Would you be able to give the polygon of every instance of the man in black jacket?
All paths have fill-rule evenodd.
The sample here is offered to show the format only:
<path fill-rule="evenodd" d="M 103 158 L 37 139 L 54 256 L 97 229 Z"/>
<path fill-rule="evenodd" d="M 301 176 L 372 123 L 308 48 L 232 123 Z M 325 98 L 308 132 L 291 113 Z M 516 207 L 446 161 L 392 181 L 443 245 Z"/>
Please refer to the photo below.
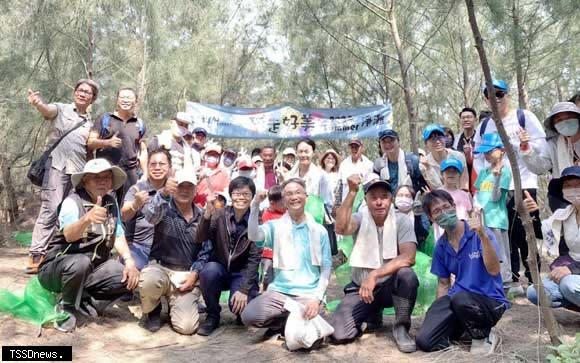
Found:
<path fill-rule="evenodd" d="M 220 324 L 220 309 L 219 299 L 221 292 L 229 289 L 230 293 L 229 306 L 231 311 L 239 317 L 249 301 L 258 294 L 258 268 L 261 258 L 261 250 L 254 242 L 249 240 L 247 233 L 250 204 L 256 192 L 255 185 L 251 179 L 244 177 L 237 177 L 230 182 L 229 189 L 232 205 L 215 211 L 212 201 L 215 196 L 210 196 L 202 219 L 198 229 L 198 242 L 210 240 L 213 246 L 213 255 L 200 274 L 200 285 L 203 297 L 207 306 L 207 317 L 205 322 L 198 331 L 198 335 L 209 336 Z"/>

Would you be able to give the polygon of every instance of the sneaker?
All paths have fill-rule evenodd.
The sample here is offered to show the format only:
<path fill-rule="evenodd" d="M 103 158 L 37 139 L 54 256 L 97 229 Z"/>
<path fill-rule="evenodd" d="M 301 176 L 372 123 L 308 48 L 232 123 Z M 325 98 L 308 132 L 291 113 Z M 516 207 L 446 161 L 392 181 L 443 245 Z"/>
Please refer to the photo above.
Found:
<path fill-rule="evenodd" d="M 486 356 L 492 354 L 496 349 L 498 345 L 501 341 L 501 337 L 496 333 L 493 328 L 490 332 L 489 336 L 483 339 L 472 339 L 472 345 L 471 343 L 470 353 L 475 355 L 479 355 Z"/>
<path fill-rule="evenodd" d="M 54 321 L 54 328 L 59 331 L 67 333 L 72 332 L 76 329 L 77 321 L 75 314 L 75 308 L 70 308 L 64 307 L 59 303 L 55 308 L 56 313 L 62 313 L 66 312 L 69 316 L 66 319 L 58 321 Z"/>
<path fill-rule="evenodd" d="M 25 269 L 25 273 L 28 274 L 37 274 L 38 272 L 39 266 L 43 261 L 45 256 L 41 255 L 30 255 L 28 260 L 28 264 Z"/>
<path fill-rule="evenodd" d="M 156 308 L 150 312 L 144 315 L 144 326 L 148 331 L 153 332 L 160 330 L 162 324 L 161 321 L 161 315 L 162 307 L 161 303 L 159 304 L 158 304 Z"/>
<path fill-rule="evenodd" d="M 197 333 L 197 334 L 201 336 L 208 336 L 210 335 L 219 327 L 220 323 L 219 318 L 215 318 L 210 316 L 208 316 L 205 321 L 203 325 L 202 324 Z"/>

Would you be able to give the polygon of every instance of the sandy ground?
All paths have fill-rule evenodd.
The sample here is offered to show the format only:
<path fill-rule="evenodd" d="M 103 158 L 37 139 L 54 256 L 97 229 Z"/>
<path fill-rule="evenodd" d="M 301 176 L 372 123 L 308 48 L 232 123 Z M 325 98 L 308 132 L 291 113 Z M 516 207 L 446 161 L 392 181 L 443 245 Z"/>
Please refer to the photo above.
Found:
<path fill-rule="evenodd" d="M 285 362 L 304 361 L 320 362 L 335 361 L 355 362 L 359 361 L 422 362 L 513 362 L 544 361 L 548 352 L 549 336 L 539 329 L 538 310 L 523 298 L 514 299 L 512 309 L 508 310 L 498 325 L 503 339 L 499 352 L 491 357 L 471 357 L 466 347 L 454 347 L 444 352 L 426 354 L 421 352 L 410 354 L 400 353 L 395 346 L 390 330 L 394 318 L 385 316 L 385 326 L 380 332 L 365 335 L 356 342 L 344 346 L 325 345 L 319 350 L 307 353 L 295 353 L 287 351 L 280 340 L 261 341 L 262 330 L 236 326 L 232 313 L 222 313 L 222 325 L 211 337 L 191 336 L 181 336 L 171 330 L 164 311 L 165 323 L 162 329 L 156 333 L 150 333 L 137 325 L 142 312 L 137 301 L 117 304 L 109 308 L 103 318 L 92 321 L 71 334 L 64 334 L 50 328 L 43 330 L 41 336 L 37 338 L 38 327 L 0 313 L 0 345 L 72 345 L 74 362 L 180 362 L 184 361 L 199 362 L 264 362 L 281 361 Z M 22 291 L 30 277 L 22 272 L 26 262 L 26 249 L 2 247 L 0 251 L 0 288 L 6 288 L 12 291 Z M 580 330 L 580 314 L 560 309 L 555 313 L 566 339 L 571 339 L 575 332 Z M 334 299 L 341 296 L 342 292 L 332 281 L 329 298 Z M 412 334 L 416 333 L 423 318 L 413 318 Z"/>

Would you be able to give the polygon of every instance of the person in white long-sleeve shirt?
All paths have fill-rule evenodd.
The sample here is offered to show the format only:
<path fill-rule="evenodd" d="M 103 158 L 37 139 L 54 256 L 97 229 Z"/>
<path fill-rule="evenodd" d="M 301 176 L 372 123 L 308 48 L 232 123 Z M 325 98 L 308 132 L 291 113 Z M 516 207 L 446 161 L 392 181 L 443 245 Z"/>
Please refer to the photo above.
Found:
<path fill-rule="evenodd" d="M 348 145 L 351 155 L 342 161 L 338 170 L 339 183 L 336 191 L 335 192 L 335 208 L 341 205 L 348 193 L 348 184 L 347 180 L 350 176 L 355 174 L 360 175 L 363 180 L 366 180 L 367 175 L 373 172 L 373 162 L 371 161 L 363 154 L 365 150 L 363 143 L 360 139 L 353 139 L 355 140 L 350 140 Z"/>
<path fill-rule="evenodd" d="M 517 157 L 520 176 L 523 190 L 527 190 L 534 200 L 536 200 L 536 191 L 538 187 L 538 180 L 537 175 L 530 171 L 522 158 L 522 151 L 530 148 L 539 153 L 547 148 L 546 135 L 540 122 L 534 114 L 527 110 L 515 110 L 510 107 L 509 85 L 503 80 L 493 80 L 493 86 L 502 123 L 509 137 Z M 514 184 L 512 179 L 507 203 L 509 223 L 509 229 L 511 256 L 511 264 L 513 276 L 512 280 L 519 292 L 519 282 L 520 256 L 525 269 L 525 276 L 532 282 L 532 278 L 527 261 L 528 251 L 525 232 L 515 208 L 515 199 L 513 194 Z M 496 122 L 490 118 L 481 122 L 476 131 L 474 139 L 476 149 L 482 142 L 482 135 L 489 133 L 497 133 Z M 478 173 L 485 167 L 489 166 L 481 153 L 474 157 L 474 167 Z M 539 211 L 532 214 L 535 233 L 537 238 L 542 238 Z M 485 102 L 490 106 L 490 101 L 488 97 L 488 90 L 484 89 Z M 505 156 L 504 165 L 509 166 L 509 162 Z"/>

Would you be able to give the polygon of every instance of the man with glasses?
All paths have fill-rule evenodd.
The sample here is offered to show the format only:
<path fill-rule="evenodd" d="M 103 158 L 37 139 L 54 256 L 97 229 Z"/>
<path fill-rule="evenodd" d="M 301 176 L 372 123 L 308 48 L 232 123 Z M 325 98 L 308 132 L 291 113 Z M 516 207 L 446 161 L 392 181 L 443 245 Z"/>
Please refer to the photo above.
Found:
<path fill-rule="evenodd" d="M 198 230 L 198 242 L 210 240 L 213 246 L 213 253 L 209 261 L 200 273 L 200 285 L 203 297 L 207 306 L 207 316 L 205 321 L 198 331 L 199 335 L 208 336 L 219 327 L 221 310 L 219 299 L 222 291 L 229 290 L 230 294 L 229 301 L 229 310 L 237 316 L 240 324 L 240 315 L 246 306 L 258 293 L 258 269 L 261 259 L 262 250 L 248 237 L 248 223 L 250 212 L 250 204 L 256 192 L 256 187 L 251 179 L 244 177 L 236 177 L 229 183 L 229 193 L 233 205 L 216 210 L 212 204 L 216 194 L 210 194 L 208 198 L 205 211 Z"/>
<path fill-rule="evenodd" d="M 531 172 L 522 158 L 522 154 L 529 148 L 533 148 L 538 153 L 543 153 L 547 150 L 546 135 L 540 122 L 532 112 L 521 109 L 515 110 L 510 105 L 509 85 L 503 80 L 492 80 L 498 109 L 502 123 L 507 133 L 513 148 L 516 152 L 523 191 L 527 191 L 533 199 L 537 201 L 536 194 L 538 186 L 538 176 Z M 532 282 L 532 276 L 527 262 L 528 250 L 525 231 L 515 207 L 514 184 L 512 179 L 507 203 L 509 223 L 509 229 L 508 234 L 510 238 L 511 260 L 513 278 L 512 293 L 517 294 L 523 294 L 524 292 L 519 280 L 520 262 L 520 256 L 528 282 Z M 482 142 L 482 138 L 484 134 L 497 132 L 495 120 L 488 118 L 480 123 L 476 131 L 474 139 L 476 149 Z M 489 166 L 485 159 L 483 154 L 477 154 L 474 159 L 474 167 L 478 173 L 485 167 Z M 532 213 L 534 228 L 537 238 L 542 238 L 539 210 Z M 486 103 L 490 105 L 487 87 L 483 92 Z M 506 155 L 503 162 L 509 165 Z"/>
<path fill-rule="evenodd" d="M 459 160 L 464 168 L 460 175 L 459 188 L 468 192 L 469 184 L 469 180 L 466 165 L 465 155 L 461 152 L 446 148 L 445 141 L 445 132 L 443 127 L 438 124 L 431 124 L 426 126 L 423 132 L 423 138 L 429 152 L 425 158 L 421 165 L 421 171 L 430 189 L 433 190 L 443 187 L 441 171 L 440 167 L 442 162 L 451 158 Z"/>
<path fill-rule="evenodd" d="M 436 223 L 446 231 L 437 241 L 432 260 L 431 272 L 438 277 L 437 299 L 430 307 L 416 338 L 416 343 L 419 349 L 429 352 L 448 348 L 451 340 L 457 340 L 466 332 L 471 339 L 470 353 L 481 356 L 491 354 L 499 342 L 499 336 L 492 329 L 510 305 L 503 291 L 500 262 L 501 251 L 492 232 L 482 226 L 480 218 L 472 218 L 468 222 L 457 218 L 456 206 L 450 194 L 443 190 L 437 190 L 426 194 L 423 204 L 424 210 L 432 222 Z M 451 273 L 456 278 L 451 286 Z"/>
<path fill-rule="evenodd" d="M 379 132 L 379 143 L 382 156 L 375 160 L 373 168 L 374 173 L 378 174 L 381 179 L 387 181 L 391 188 L 391 193 L 395 192 L 400 185 L 412 185 L 416 191 L 422 190 L 427 184 L 421 173 L 419 165 L 419 157 L 411 153 L 407 153 L 400 148 L 399 135 L 395 130 L 389 129 Z"/>
<path fill-rule="evenodd" d="M 282 196 L 287 212 L 280 218 L 262 225 L 258 225 L 260 203 L 267 197 L 265 192 L 259 193 L 252 203 L 249 226 L 249 238 L 264 246 L 272 249 L 273 259 L 274 279 L 268 286 L 268 290 L 252 301 L 242 313 L 243 325 L 269 329 L 264 336 L 269 337 L 282 333 L 289 313 L 283 306 L 289 297 L 304 305 L 304 318 L 309 320 L 317 316 L 322 309 L 330 276 L 332 264 L 329 238 L 326 229 L 314 221 L 313 217 L 304 210 L 307 198 L 305 182 L 298 178 L 292 178 L 282 183 Z"/>
<path fill-rule="evenodd" d="M 171 156 L 167 150 L 160 148 L 149 154 L 147 179 L 139 181 L 129 189 L 125 197 L 121 213 L 122 220 L 125 222 L 125 236 L 137 268 L 140 270 L 146 265 L 149 260 L 149 255 L 154 236 L 154 225 L 148 222 L 143 213 L 142 208 L 147 205 L 155 194 L 164 187 L 169 175 L 171 168 Z"/>
<path fill-rule="evenodd" d="M 86 145 L 90 130 L 92 126 L 91 117 L 88 111 L 89 107 L 97 98 L 99 90 L 98 86 L 94 81 L 87 79 L 80 79 L 75 86 L 73 94 L 73 103 L 68 104 L 58 103 L 44 104 L 39 91 L 28 90 L 28 102 L 49 122 L 50 128 L 46 144 L 47 150 L 66 133 L 74 128 L 58 145 L 52 152 L 45 166 L 44 179 L 42 185 L 40 210 L 34 227 L 28 264 L 26 268 L 27 273 L 34 274 L 38 273 L 38 267 L 45 255 L 49 240 L 56 230 L 57 214 L 57 207 L 67 196 L 72 188 L 71 179 L 71 174 L 82 171 L 87 159 Z"/>
<path fill-rule="evenodd" d="M 122 201 L 125 194 L 130 187 L 136 183 L 138 179 L 139 159 L 138 159 L 141 141 L 145 134 L 145 126 L 143 121 L 136 116 L 136 110 L 138 103 L 138 94 L 133 88 L 125 87 L 117 91 L 115 111 L 111 112 L 106 112 L 97 118 L 92 129 L 87 142 L 87 147 L 89 151 L 94 151 L 97 158 L 105 158 L 113 165 L 119 166 L 124 170 L 127 175 L 127 181 L 124 187 L 119 190 L 118 200 Z"/>
<path fill-rule="evenodd" d="M 453 147 L 454 150 L 465 153 L 464 154 L 466 161 L 469 180 L 470 191 L 475 194 L 475 189 L 473 185 L 475 181 L 475 177 L 472 177 L 473 163 L 473 156 L 474 140 L 477 117 L 476 111 L 470 107 L 464 107 L 459 114 L 460 120 L 463 131 L 455 140 Z"/>
<path fill-rule="evenodd" d="M 352 175 L 359 175 L 364 181 L 368 175 L 373 172 L 373 163 L 363 154 L 365 150 L 363 143 L 360 139 L 349 140 L 348 146 L 350 151 L 350 157 L 345 158 L 341 163 L 338 170 L 339 180 L 338 186 L 335 192 L 335 207 L 338 208 L 342 203 L 348 194 L 348 183 L 347 179 Z"/>

